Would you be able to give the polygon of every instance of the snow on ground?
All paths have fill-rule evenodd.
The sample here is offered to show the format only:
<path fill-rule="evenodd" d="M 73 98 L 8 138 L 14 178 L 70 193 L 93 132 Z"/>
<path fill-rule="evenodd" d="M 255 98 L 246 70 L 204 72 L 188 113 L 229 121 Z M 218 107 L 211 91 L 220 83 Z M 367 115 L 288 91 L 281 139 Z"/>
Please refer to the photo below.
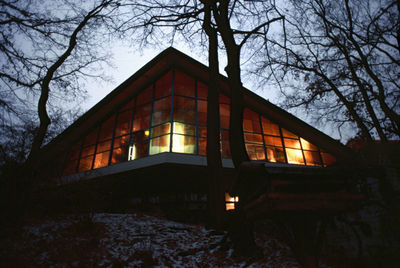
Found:
<path fill-rule="evenodd" d="M 35 267 L 39 266 L 72 267 L 299 267 L 288 247 L 282 244 L 278 240 L 262 236 L 257 236 L 256 242 L 263 250 L 263 256 L 256 260 L 235 260 L 232 256 L 232 250 L 224 250 L 217 246 L 223 235 L 206 229 L 201 225 L 185 224 L 167 220 L 159 217 L 139 213 L 133 214 L 111 214 L 100 213 L 91 215 L 77 215 L 61 216 L 56 219 L 35 222 L 25 226 L 22 232 L 16 233 L 6 246 L 0 248 L 0 267 Z"/>

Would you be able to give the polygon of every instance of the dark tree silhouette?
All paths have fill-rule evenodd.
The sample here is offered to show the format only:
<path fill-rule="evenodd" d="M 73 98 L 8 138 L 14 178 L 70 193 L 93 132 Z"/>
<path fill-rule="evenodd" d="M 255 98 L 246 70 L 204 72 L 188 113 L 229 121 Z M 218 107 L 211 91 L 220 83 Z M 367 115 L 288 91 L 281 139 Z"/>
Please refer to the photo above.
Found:
<path fill-rule="evenodd" d="M 384 142 L 391 138 L 398 139 L 400 135 L 400 97 L 398 73 L 400 61 L 399 30 L 399 1 L 364 1 L 356 0 L 324 1 L 320 0 L 314 1 L 303 0 L 299 1 L 291 1 L 291 5 L 286 4 L 276 8 L 278 13 L 285 13 L 286 35 L 266 40 L 268 49 L 263 51 L 264 64 L 259 62 L 257 73 L 275 77 L 282 86 L 282 90 L 286 97 L 286 106 L 291 107 L 301 107 L 317 120 L 334 122 L 339 129 L 344 125 L 348 127 L 356 126 L 361 137 L 367 140 L 379 139 Z"/>
<path fill-rule="evenodd" d="M 51 11 L 47 9 L 61 3 L 30 3 L 23 1 L 13 1 L 1 0 L 0 4 L 1 12 L 0 20 L 1 34 L 0 56 L 1 60 L 0 69 L 0 83 L 3 90 L 0 92 L 2 99 L 0 104 L 1 112 L 1 123 L 5 129 L 21 128 L 26 124 L 31 124 L 38 119 L 40 124 L 35 130 L 29 150 L 29 155 L 26 162 L 29 166 L 36 159 L 46 138 L 51 121 L 50 117 L 54 117 L 62 111 L 62 105 L 68 112 L 72 107 L 67 104 L 85 96 L 85 91 L 80 87 L 85 77 L 100 78 L 105 77 L 97 70 L 108 57 L 103 53 L 99 53 L 100 46 L 96 37 L 93 33 L 97 31 L 110 15 L 114 8 L 109 8 L 109 1 L 87 2 L 87 10 L 71 2 L 63 2 L 66 11 Z M 56 127 L 49 131 L 54 132 Z"/>

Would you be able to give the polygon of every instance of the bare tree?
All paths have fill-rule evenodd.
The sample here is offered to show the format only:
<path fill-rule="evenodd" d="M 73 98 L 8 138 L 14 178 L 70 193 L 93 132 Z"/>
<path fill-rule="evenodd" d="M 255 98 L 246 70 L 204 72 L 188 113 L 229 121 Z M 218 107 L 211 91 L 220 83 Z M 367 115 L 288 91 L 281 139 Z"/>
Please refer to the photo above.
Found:
<path fill-rule="evenodd" d="M 275 77 L 282 87 L 288 108 L 301 107 L 316 119 L 333 122 L 340 128 L 345 125 L 355 125 L 361 137 L 370 140 L 378 138 L 384 142 L 390 138 L 398 138 L 400 134 L 400 99 L 399 66 L 400 62 L 399 51 L 399 1 L 383 0 L 379 1 L 342 0 L 338 1 L 319 0 L 314 1 L 292 1 L 290 6 L 286 5 L 276 9 L 280 13 L 285 14 L 286 36 L 277 34 L 275 39 L 264 40 L 268 45 L 262 53 L 267 60 L 262 63 L 258 62 L 257 74 L 263 73 L 268 78 Z"/>
<path fill-rule="evenodd" d="M 27 163 L 32 162 L 38 155 L 51 123 L 49 111 L 60 111 L 59 107 L 64 106 L 68 110 L 67 101 L 75 101 L 86 94 L 81 87 L 85 77 L 99 78 L 106 77 L 98 70 L 108 57 L 103 53 L 99 52 L 100 46 L 98 40 L 99 36 L 92 34 L 99 29 L 115 7 L 109 7 L 110 1 L 105 0 L 80 3 L 55 1 L 50 3 L 29 2 L 16 0 L 0 0 L 0 7 L 1 11 L 0 18 L 1 35 L 0 52 L 1 63 L 0 68 L 0 80 L 2 100 L 0 104 L 1 112 L 1 123 L 4 127 L 11 128 L 33 122 L 38 118 L 40 123 L 36 130 L 30 148 Z M 35 119 L 34 113 L 38 113 Z"/>

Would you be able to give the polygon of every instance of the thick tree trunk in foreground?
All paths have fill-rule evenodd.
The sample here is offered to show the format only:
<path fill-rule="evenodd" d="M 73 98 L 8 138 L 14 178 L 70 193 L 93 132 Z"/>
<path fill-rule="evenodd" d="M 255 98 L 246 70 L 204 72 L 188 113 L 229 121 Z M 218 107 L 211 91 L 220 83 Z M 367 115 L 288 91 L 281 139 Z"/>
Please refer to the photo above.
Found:
<path fill-rule="evenodd" d="M 226 51 L 228 62 L 226 69 L 228 75 L 231 94 L 231 101 L 230 128 L 229 137 L 232 159 L 236 170 L 239 170 L 241 163 L 249 160 L 246 150 L 243 133 L 243 111 L 244 105 L 243 94 L 243 90 L 240 73 L 240 46 L 236 44 L 231 26 L 229 20 L 229 13 L 228 9 L 229 1 L 222 1 L 217 9 L 215 6 L 214 15 L 215 19 L 218 26 L 218 30 L 221 35 Z"/>
<path fill-rule="evenodd" d="M 225 209 L 224 202 L 224 191 L 222 183 L 222 166 L 220 146 L 219 115 L 218 92 L 218 77 L 219 73 L 218 52 L 218 39 L 216 30 L 211 25 L 211 11 L 209 3 L 205 2 L 205 14 L 203 28 L 208 36 L 209 40 L 209 84 L 208 93 L 207 116 L 207 164 L 209 185 L 208 198 L 208 205 L 209 221 L 211 225 L 218 229 L 222 228 L 224 220 L 224 213 Z"/>

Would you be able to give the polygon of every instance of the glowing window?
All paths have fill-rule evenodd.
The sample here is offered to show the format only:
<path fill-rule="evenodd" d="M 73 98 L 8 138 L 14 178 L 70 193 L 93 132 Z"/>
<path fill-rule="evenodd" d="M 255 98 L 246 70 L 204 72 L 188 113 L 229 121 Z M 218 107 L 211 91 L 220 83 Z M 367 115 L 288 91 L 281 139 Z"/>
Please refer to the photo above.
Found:
<path fill-rule="evenodd" d="M 284 153 L 283 148 L 266 146 L 267 158 L 270 163 L 271 162 L 285 163 L 286 161 Z"/>
<path fill-rule="evenodd" d="M 148 145 L 149 145 L 148 141 L 144 141 L 146 142 L 142 142 L 134 144 L 130 146 L 129 146 L 127 154 L 128 156 L 128 161 L 138 159 L 144 157 L 148 155 Z M 155 150 L 155 147 L 153 147 L 153 150 Z M 126 160 L 127 159 L 123 160 L 126 161 Z"/>
<path fill-rule="evenodd" d="M 275 146 L 282 147 L 282 142 L 281 137 L 265 136 L 264 135 L 264 140 L 266 145 L 271 145 Z"/>
<path fill-rule="evenodd" d="M 246 144 L 248 142 L 252 143 L 263 144 L 262 134 L 261 136 L 261 134 L 245 133 L 244 132 L 245 140 Z"/>
<path fill-rule="evenodd" d="M 265 160 L 264 146 L 263 145 L 251 144 L 246 144 L 246 149 L 249 156 L 250 160 Z"/>
<path fill-rule="evenodd" d="M 300 145 L 300 141 L 297 139 L 292 139 L 284 138 L 284 143 L 286 148 L 287 147 L 297 149 L 301 149 Z"/>
<path fill-rule="evenodd" d="M 300 138 L 302 146 L 302 149 L 305 150 L 311 150 L 316 151 L 318 150 L 317 146 L 314 145 L 305 140 L 306 139 Z"/>
<path fill-rule="evenodd" d="M 195 137 L 191 136 L 180 135 L 178 134 L 173 134 L 172 139 L 172 150 L 173 152 L 186 153 L 194 154 L 196 150 L 195 141 Z"/>
<path fill-rule="evenodd" d="M 93 169 L 94 169 L 106 166 L 108 165 L 109 158 L 110 152 L 108 151 L 106 152 L 100 153 L 95 155 L 95 157 Z"/>
<path fill-rule="evenodd" d="M 170 143 L 170 135 L 167 135 L 152 139 L 150 141 L 149 155 L 152 155 L 164 152 L 168 152 L 169 151 Z"/>
<path fill-rule="evenodd" d="M 167 124 L 163 124 L 156 127 L 152 128 L 150 132 L 151 132 L 150 137 L 152 138 L 164 135 L 165 134 L 169 134 L 170 132 L 170 123 L 165 123 Z M 144 135 L 146 136 L 146 131 L 144 131 Z"/>
<path fill-rule="evenodd" d="M 80 172 L 164 152 L 171 152 L 206 155 L 207 143 L 207 101 L 208 89 L 207 85 L 178 70 L 170 70 L 135 96 L 129 97 L 114 113 L 94 127 L 81 139 L 77 143 L 66 156 L 63 174 L 70 174 L 76 172 Z M 247 152 L 251 160 L 255 160 L 312 166 L 327 166 L 335 163 L 336 158 L 305 139 L 273 122 L 248 108 L 244 108 L 243 120 L 244 139 Z M 223 94 L 219 93 L 220 127 L 220 144 L 221 156 L 226 159 L 231 157 L 229 138 L 230 108 L 230 98 Z M 136 89 L 128 87 L 129 92 L 133 93 Z"/>
<path fill-rule="evenodd" d="M 225 193 L 225 198 L 226 208 L 227 212 L 229 210 L 233 210 L 235 209 L 238 202 L 239 202 L 239 197 L 237 196 L 233 196 L 235 197 L 230 196 L 229 193 Z"/>
<path fill-rule="evenodd" d="M 290 164 L 297 164 L 304 165 L 304 160 L 302 150 L 301 150 L 286 148 L 286 153 L 289 165 Z"/>

